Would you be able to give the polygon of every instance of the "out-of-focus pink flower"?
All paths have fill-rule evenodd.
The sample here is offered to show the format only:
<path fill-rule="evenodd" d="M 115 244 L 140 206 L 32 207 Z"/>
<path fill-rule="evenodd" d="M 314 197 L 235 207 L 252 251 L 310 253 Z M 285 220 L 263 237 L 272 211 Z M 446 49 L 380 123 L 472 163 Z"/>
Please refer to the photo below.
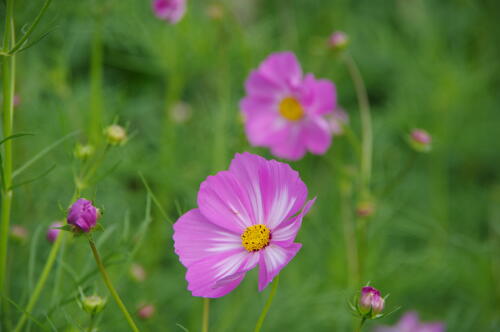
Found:
<path fill-rule="evenodd" d="M 332 113 L 336 108 L 336 93 L 334 84 L 328 80 L 315 78 L 313 74 L 303 75 L 301 67 L 294 54 L 290 52 L 273 53 L 264 60 L 257 69 L 251 72 L 245 84 L 246 96 L 242 99 L 240 106 L 245 116 L 245 128 L 248 139 L 252 145 L 269 147 L 275 156 L 292 160 L 297 160 L 303 157 L 307 150 L 315 154 L 324 154 L 331 144 L 332 134 L 329 123 L 325 116 Z"/>
<path fill-rule="evenodd" d="M 371 311 L 373 315 L 377 315 L 383 311 L 385 301 L 378 290 L 370 286 L 362 287 L 361 296 L 359 300 L 359 305 L 360 309 L 367 313 Z"/>
<path fill-rule="evenodd" d="M 209 177 L 201 184 L 198 194 L 198 207 L 181 216 L 174 226 L 174 248 L 182 264 L 187 267 L 186 279 L 193 296 L 216 298 L 226 295 L 238 286 L 248 271 L 259 265 L 259 290 L 262 291 L 299 251 L 301 244 L 294 242 L 304 217 L 314 202 L 314 199 L 306 203 L 307 189 L 296 171 L 292 170 L 289 165 L 248 153 L 235 155 L 228 170 Z"/>
<path fill-rule="evenodd" d="M 50 225 L 46 235 L 48 241 L 52 243 L 56 240 L 58 236 L 61 231 L 62 230 L 57 228 L 63 226 L 63 223 L 56 221 Z"/>
<path fill-rule="evenodd" d="M 21 103 L 21 97 L 18 95 L 14 95 L 13 101 L 13 105 L 14 107 L 18 107 Z"/>
<path fill-rule="evenodd" d="M 144 304 L 138 309 L 137 314 L 140 318 L 145 320 L 151 318 L 154 314 L 156 310 L 155 306 L 151 304 Z"/>
<path fill-rule="evenodd" d="M 348 36 L 343 32 L 341 31 L 336 31 L 330 36 L 329 41 L 329 45 L 335 50 L 341 50 L 345 48 L 348 44 L 349 40 Z"/>
<path fill-rule="evenodd" d="M 445 332 L 445 325 L 441 322 L 421 323 L 417 313 L 412 311 L 405 313 L 396 325 L 392 326 L 380 326 L 375 329 L 375 332 Z"/>
<path fill-rule="evenodd" d="M 78 227 L 81 231 L 85 232 L 89 232 L 96 224 L 99 214 L 98 209 L 93 206 L 91 201 L 87 200 L 83 198 L 80 198 L 72 205 L 69 211 L 67 219 L 68 224 Z"/>
<path fill-rule="evenodd" d="M 157 17 L 166 21 L 171 24 L 175 24 L 180 21 L 184 15 L 186 10 L 186 0 L 153 0 L 153 8 L 154 12 Z"/>

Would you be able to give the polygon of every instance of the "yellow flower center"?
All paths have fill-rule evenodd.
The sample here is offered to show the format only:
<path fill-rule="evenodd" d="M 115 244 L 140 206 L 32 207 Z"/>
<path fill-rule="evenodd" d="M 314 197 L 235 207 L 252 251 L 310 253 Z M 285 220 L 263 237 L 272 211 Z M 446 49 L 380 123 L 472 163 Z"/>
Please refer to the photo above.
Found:
<path fill-rule="evenodd" d="M 279 111 L 282 116 L 288 120 L 292 121 L 296 121 L 301 119 L 304 115 L 304 111 L 301 105 L 298 100 L 292 97 L 287 97 L 282 100 L 281 101 L 279 105 Z"/>
<path fill-rule="evenodd" d="M 243 234 L 241 234 L 242 244 L 248 252 L 252 252 L 257 251 L 265 247 L 269 244 L 271 236 L 271 232 L 264 224 L 258 224 L 247 227 Z"/>

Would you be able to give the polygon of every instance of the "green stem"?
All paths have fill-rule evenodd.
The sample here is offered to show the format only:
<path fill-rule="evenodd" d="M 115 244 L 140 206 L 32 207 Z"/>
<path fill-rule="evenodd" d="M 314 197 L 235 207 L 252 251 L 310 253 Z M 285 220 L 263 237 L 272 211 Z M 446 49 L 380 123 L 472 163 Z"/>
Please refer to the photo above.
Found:
<path fill-rule="evenodd" d="M 356 238 L 356 234 L 353 223 L 354 222 L 351 210 L 350 203 L 352 196 L 351 181 L 341 179 L 339 184 L 341 209 L 340 210 L 340 216 L 343 228 L 343 234 L 344 238 L 348 271 L 348 283 L 350 287 L 358 286 L 360 282 L 359 269 L 359 258 Z"/>
<path fill-rule="evenodd" d="M 103 56 L 102 45 L 101 20 L 100 16 L 95 18 L 94 30 L 91 43 L 90 76 L 90 120 L 89 133 L 90 141 L 94 146 L 98 145 L 99 141 L 102 117 L 102 84 L 103 86 L 102 69 Z"/>
<path fill-rule="evenodd" d="M 210 299 L 208 298 L 204 298 L 203 301 L 203 308 L 202 327 L 202 332 L 208 332 L 209 328 L 209 321 L 210 303 Z"/>
<path fill-rule="evenodd" d="M 21 331 L 28 317 L 31 313 L 43 289 L 52 268 L 57 256 L 57 254 L 65 236 L 66 236 L 66 232 L 60 232 L 50 251 L 49 255 L 44 267 L 41 275 L 37 282 L 34 290 L 29 299 L 28 304 L 16 326 L 14 332 L 17 332 Z"/>
<path fill-rule="evenodd" d="M 121 299 L 119 295 L 115 289 L 110 279 L 99 255 L 94 242 L 91 237 L 88 237 L 88 241 L 100 272 L 104 282 L 110 292 L 116 303 L 119 307 L 132 330 L 135 332 L 140 332 L 136 325 Z"/>
<path fill-rule="evenodd" d="M 95 322 L 95 317 L 96 315 L 92 313 L 91 315 L 90 313 L 90 318 L 89 325 L 87 331 L 88 332 L 92 332 L 93 330 L 93 329 Z"/>
<path fill-rule="evenodd" d="M 360 323 L 355 330 L 355 332 L 361 332 L 362 330 L 362 328 L 366 320 L 367 319 L 363 317 L 360 321 Z"/>
<path fill-rule="evenodd" d="M 362 132 L 361 166 L 360 170 L 362 194 L 365 195 L 369 194 L 369 190 L 372 164 L 372 151 L 373 139 L 371 117 L 368 96 L 362 76 L 354 60 L 350 54 L 346 53 L 344 56 L 344 60 L 354 84 L 360 109 Z"/>
<path fill-rule="evenodd" d="M 10 55 L 15 54 L 15 52 L 21 48 L 33 32 L 43 16 L 50 4 L 52 0 L 46 0 L 39 13 L 31 25 L 28 30 L 18 42 L 14 45 L 12 49 L 8 50 L 6 50 Z"/>
<path fill-rule="evenodd" d="M 279 282 L 279 273 L 275 278 L 271 292 L 260 315 L 255 328 L 253 332 L 259 332 L 263 324 L 271 305 L 275 296 Z"/>
<path fill-rule="evenodd" d="M 12 140 L 6 140 L 4 143 L 3 168 L 3 184 L 1 202 L 0 241 L 0 292 L 7 296 L 6 278 L 8 239 L 12 200 Z M 3 136 L 8 137 L 12 135 L 13 129 L 13 107 L 15 83 L 15 56 L 4 56 L 2 63 L 3 97 Z M 15 43 L 14 28 L 14 15 L 13 11 L 14 5 L 14 0 L 7 0 L 6 3 L 5 29 L 4 33 L 3 46 L 5 52 L 10 46 Z M 3 308 L 1 314 L 2 318 L 1 321 L 5 322 L 3 315 Z"/>

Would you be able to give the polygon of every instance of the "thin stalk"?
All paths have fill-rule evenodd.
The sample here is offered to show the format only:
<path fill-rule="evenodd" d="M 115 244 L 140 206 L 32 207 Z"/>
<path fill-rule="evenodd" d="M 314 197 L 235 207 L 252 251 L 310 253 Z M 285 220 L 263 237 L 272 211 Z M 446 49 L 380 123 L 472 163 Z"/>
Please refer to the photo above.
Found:
<path fill-rule="evenodd" d="M 355 330 L 355 332 L 361 332 L 362 330 L 362 328 L 366 320 L 367 319 L 363 317 L 360 321 L 360 323 Z"/>
<path fill-rule="evenodd" d="M 136 325 L 126 307 L 122 301 L 119 295 L 115 289 L 99 255 L 94 242 L 90 236 L 88 240 L 90 246 L 103 280 L 115 301 L 117 305 L 118 305 L 129 325 L 134 332 L 140 332 Z"/>
<path fill-rule="evenodd" d="M 356 63 L 350 54 L 346 53 L 344 56 L 344 60 L 354 84 L 360 110 L 362 136 L 361 157 L 361 165 L 360 170 L 362 194 L 365 195 L 369 194 L 369 189 L 372 166 L 372 150 L 373 142 L 372 123 L 368 96 L 362 76 Z"/>
<path fill-rule="evenodd" d="M 209 323 L 210 303 L 210 299 L 208 298 L 204 298 L 203 301 L 203 307 L 202 326 L 202 332 L 208 332 L 209 328 Z"/>
<path fill-rule="evenodd" d="M 90 314 L 89 326 L 88 327 L 87 332 L 92 332 L 93 330 L 93 329 L 95 322 L 95 317 L 96 315 L 92 313 L 93 314 Z"/>
<path fill-rule="evenodd" d="M 103 56 L 101 18 L 98 13 L 94 21 L 95 21 L 91 43 L 90 75 L 90 117 L 89 132 L 90 142 L 95 146 L 97 146 L 99 142 L 102 118 L 103 99 L 102 95 L 103 77 L 102 79 Z"/>
<path fill-rule="evenodd" d="M 359 260 L 356 236 L 353 223 L 354 223 L 353 217 L 351 211 L 350 202 L 352 195 L 350 181 L 342 180 L 339 185 L 341 205 L 340 216 L 343 228 L 343 233 L 345 245 L 347 265 L 348 267 L 348 283 L 351 288 L 359 285 L 360 281 L 359 268 Z"/>
<path fill-rule="evenodd" d="M 280 277 L 279 273 L 275 278 L 271 292 L 260 315 L 255 328 L 253 332 L 259 332 L 263 324 L 271 305 L 275 296 L 279 282 L 279 275 Z"/>
<path fill-rule="evenodd" d="M 57 256 L 57 254 L 65 236 L 66 236 L 66 232 L 60 232 L 50 251 L 48 258 L 43 269 L 40 277 L 38 280 L 34 290 L 31 295 L 25 310 L 24 311 L 13 332 L 17 332 L 21 331 L 28 317 L 31 313 L 43 289 L 52 268 Z"/>
<path fill-rule="evenodd" d="M 7 296 L 6 281 L 6 277 L 8 242 L 9 227 L 10 221 L 12 198 L 12 140 L 7 140 L 4 142 L 3 169 L 2 179 L 3 187 L 1 201 L 0 241 L 0 292 Z M 15 56 L 4 56 L 2 63 L 3 105 L 3 133 L 4 137 L 8 137 L 12 135 L 13 129 L 13 107 L 15 83 Z M 3 48 L 6 52 L 9 47 L 15 43 L 14 26 L 14 15 L 13 11 L 14 5 L 14 0 L 6 0 L 6 6 L 5 27 L 3 43 Z M 3 323 L 7 320 L 2 318 Z M 7 306 L 4 302 L 3 308 Z M 4 312 L 2 308 L 2 316 Z"/>

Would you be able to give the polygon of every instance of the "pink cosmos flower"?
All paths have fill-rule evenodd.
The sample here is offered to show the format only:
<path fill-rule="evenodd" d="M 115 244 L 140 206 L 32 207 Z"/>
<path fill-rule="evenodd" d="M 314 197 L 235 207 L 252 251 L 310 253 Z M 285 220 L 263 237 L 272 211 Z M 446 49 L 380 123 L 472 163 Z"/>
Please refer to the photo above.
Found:
<path fill-rule="evenodd" d="M 381 326 L 375 329 L 375 332 L 444 332 L 445 330 L 444 324 L 440 322 L 427 323 L 423 323 L 419 322 L 419 318 L 417 312 L 406 312 L 397 324 L 391 327 L 389 326 Z"/>
<path fill-rule="evenodd" d="M 56 240 L 58 236 L 61 231 L 62 230 L 57 228 L 64 226 L 63 225 L 63 223 L 56 221 L 50 225 L 46 235 L 48 241 L 52 243 Z"/>
<path fill-rule="evenodd" d="M 96 224 L 99 214 L 98 209 L 93 206 L 91 201 L 87 200 L 83 198 L 80 198 L 71 206 L 68 214 L 67 219 L 68 224 L 78 227 L 81 231 L 85 232 L 89 232 Z"/>
<path fill-rule="evenodd" d="M 153 8 L 154 12 L 157 17 L 166 21 L 172 24 L 176 24 L 184 16 L 186 9 L 186 0 L 153 0 Z"/>
<path fill-rule="evenodd" d="M 328 80 L 315 78 L 313 74 L 303 75 L 302 70 L 294 54 L 290 52 L 273 53 L 263 61 L 257 69 L 251 72 L 245 84 L 246 95 L 239 104 L 245 117 L 245 128 L 248 139 L 252 145 L 269 147 L 275 156 L 292 160 L 297 160 L 303 157 L 307 150 L 315 154 L 324 154 L 330 146 L 333 132 L 325 116 L 332 113 L 336 108 L 336 93 L 334 84 Z"/>
<path fill-rule="evenodd" d="M 235 155 L 230 165 L 229 169 L 208 177 L 201 185 L 198 194 L 198 207 L 184 214 L 174 225 L 174 246 L 182 264 L 187 267 L 186 279 L 193 296 L 209 297 L 214 298 L 226 295 L 239 285 L 248 271 L 259 265 L 259 290 L 262 291 L 299 251 L 301 244 L 293 242 L 305 216 L 316 199 L 306 202 L 307 189 L 297 173 L 289 165 L 248 153 Z"/>

